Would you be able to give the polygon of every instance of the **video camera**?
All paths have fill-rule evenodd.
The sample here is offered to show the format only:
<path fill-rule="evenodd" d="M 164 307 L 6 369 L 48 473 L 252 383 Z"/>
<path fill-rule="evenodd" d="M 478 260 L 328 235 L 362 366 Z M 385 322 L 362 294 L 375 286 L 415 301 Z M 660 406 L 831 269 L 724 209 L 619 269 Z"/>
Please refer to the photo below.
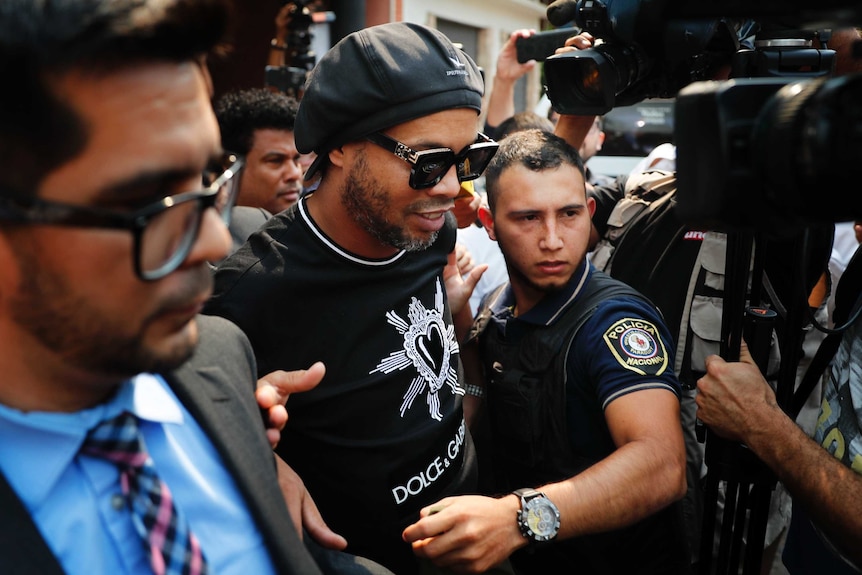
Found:
<path fill-rule="evenodd" d="M 858 181 L 862 174 L 862 74 L 833 76 L 836 60 L 835 51 L 820 46 L 829 46 L 829 33 L 819 34 L 764 25 L 755 35 L 755 48 L 735 52 L 731 64 L 730 81 L 695 82 L 679 90 L 675 105 L 675 141 L 677 145 L 678 215 L 685 222 L 709 229 L 763 231 L 774 237 L 787 237 L 808 226 L 862 218 L 862 195 L 854 193 L 848 182 Z"/>
<path fill-rule="evenodd" d="M 548 7 L 548 19 L 557 26 L 571 20 L 600 40 L 592 49 L 554 55 L 545 61 L 545 77 L 549 98 L 557 112 L 580 115 L 603 114 L 612 108 L 655 97 L 675 97 L 674 142 L 677 146 L 678 214 L 681 220 L 704 229 L 754 229 L 781 235 L 793 233 L 808 224 L 862 219 L 862 194 L 853 193 L 847 182 L 862 182 L 862 74 L 832 77 L 836 54 L 828 48 L 830 28 L 847 28 L 862 22 L 862 6 L 858 2 L 825 0 L 815 13 L 790 3 L 721 1 L 696 3 L 670 0 L 559 0 Z M 731 81 L 711 80 L 721 67 L 729 69 Z"/>
<path fill-rule="evenodd" d="M 682 89 L 676 98 L 675 113 L 679 189 L 685 192 L 679 195 L 678 212 L 683 221 L 714 229 L 761 229 L 780 235 L 793 232 L 809 224 L 852 220 L 862 217 L 862 196 L 853 189 L 862 173 L 862 74 L 844 76 L 739 78 L 723 82 L 698 82 Z"/>
<path fill-rule="evenodd" d="M 286 40 L 285 61 L 290 65 L 284 66 L 265 66 L 265 85 L 274 87 L 290 95 L 297 97 L 304 86 L 308 73 L 314 66 L 316 62 L 316 56 L 310 48 L 313 37 L 310 28 L 314 21 L 313 15 L 309 7 L 313 0 L 278 0 L 282 7 L 292 4 L 294 8 L 291 13 Z"/>
<path fill-rule="evenodd" d="M 552 24 L 559 25 L 573 18 L 579 29 L 590 33 L 599 40 L 593 48 L 551 56 L 545 62 L 544 71 L 548 95 L 556 111 L 565 114 L 604 114 L 617 106 L 632 105 L 646 98 L 671 98 L 682 87 L 694 81 L 710 78 L 717 61 L 725 60 L 739 48 L 738 35 L 739 22 L 724 18 L 709 20 L 702 19 L 666 20 L 660 2 L 648 0 L 583 0 L 576 2 L 555 2 L 548 7 L 547 15 Z"/>

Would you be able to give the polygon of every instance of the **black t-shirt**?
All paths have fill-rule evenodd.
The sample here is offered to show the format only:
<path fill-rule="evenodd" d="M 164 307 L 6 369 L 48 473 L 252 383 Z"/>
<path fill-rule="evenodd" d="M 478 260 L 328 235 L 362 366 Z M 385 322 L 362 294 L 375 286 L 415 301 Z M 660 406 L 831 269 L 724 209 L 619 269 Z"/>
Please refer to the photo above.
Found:
<path fill-rule="evenodd" d="M 399 574 L 417 570 L 410 546 L 401 540 L 401 530 L 417 519 L 419 509 L 447 495 L 474 491 L 476 478 L 475 458 L 463 418 L 459 355 L 442 276 L 448 253 L 455 247 L 456 227 L 451 217 L 430 249 L 418 252 L 403 252 L 384 260 L 369 260 L 341 249 L 319 229 L 308 214 L 304 197 L 295 207 L 277 215 L 217 269 L 215 294 L 205 311 L 229 318 L 245 330 L 255 351 L 260 375 L 279 369 L 303 369 L 320 359 L 326 366 L 326 376 L 314 390 L 291 396 L 288 406 L 290 416 L 277 451 L 301 476 L 330 528 L 348 538 L 351 552 L 377 560 Z"/>

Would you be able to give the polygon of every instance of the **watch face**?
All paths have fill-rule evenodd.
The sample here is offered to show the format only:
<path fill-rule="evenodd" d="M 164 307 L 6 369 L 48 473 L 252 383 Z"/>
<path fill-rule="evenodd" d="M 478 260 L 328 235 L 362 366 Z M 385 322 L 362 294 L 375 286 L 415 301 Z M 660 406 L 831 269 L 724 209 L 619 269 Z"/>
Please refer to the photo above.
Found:
<path fill-rule="evenodd" d="M 538 541 L 545 541 L 554 537 L 558 532 L 560 525 L 560 518 L 559 513 L 555 506 L 546 497 L 539 497 L 529 500 L 524 509 L 525 523 L 533 533 L 533 537 Z"/>

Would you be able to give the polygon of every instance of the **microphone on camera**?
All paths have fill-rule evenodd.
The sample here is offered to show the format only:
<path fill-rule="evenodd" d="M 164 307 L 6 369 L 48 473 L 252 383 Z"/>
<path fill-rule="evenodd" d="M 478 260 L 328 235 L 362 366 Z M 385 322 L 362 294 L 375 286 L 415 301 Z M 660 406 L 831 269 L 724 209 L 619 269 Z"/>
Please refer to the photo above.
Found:
<path fill-rule="evenodd" d="M 578 0 L 556 0 L 547 7 L 546 15 L 549 22 L 556 27 L 564 26 L 570 22 L 574 21 L 577 10 Z"/>

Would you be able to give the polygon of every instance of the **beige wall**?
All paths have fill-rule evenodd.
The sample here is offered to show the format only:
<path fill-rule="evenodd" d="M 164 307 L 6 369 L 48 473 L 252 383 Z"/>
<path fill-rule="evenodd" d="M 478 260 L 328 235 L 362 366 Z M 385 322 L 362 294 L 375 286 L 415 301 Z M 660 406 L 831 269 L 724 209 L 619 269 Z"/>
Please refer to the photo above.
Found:
<path fill-rule="evenodd" d="M 415 22 L 435 27 L 438 19 L 448 20 L 478 29 L 478 49 L 474 56 L 480 66 L 484 69 L 487 84 L 486 97 L 492 87 L 497 55 L 512 31 L 521 28 L 531 28 L 540 30 L 545 19 L 547 6 L 539 0 L 435 0 L 431 2 L 424 0 L 390 0 L 390 6 L 399 5 L 404 21 Z M 538 66 L 527 78 L 526 97 L 526 109 L 532 109 L 538 101 L 540 93 L 540 70 Z"/>

